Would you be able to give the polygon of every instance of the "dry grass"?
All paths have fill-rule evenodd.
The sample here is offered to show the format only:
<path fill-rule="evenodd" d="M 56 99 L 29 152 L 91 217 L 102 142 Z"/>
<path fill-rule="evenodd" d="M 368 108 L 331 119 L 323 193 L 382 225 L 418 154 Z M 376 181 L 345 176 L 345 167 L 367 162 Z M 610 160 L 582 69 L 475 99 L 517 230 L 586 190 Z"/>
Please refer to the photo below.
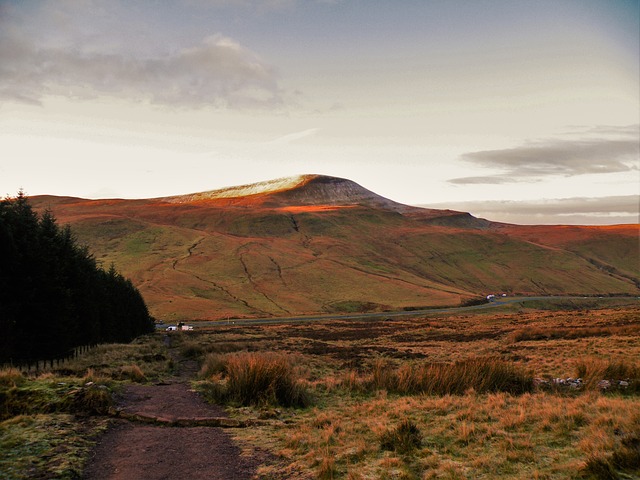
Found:
<path fill-rule="evenodd" d="M 175 337 L 177 346 L 201 361 L 200 383 L 214 397 L 227 402 L 232 416 L 263 420 L 258 426 L 231 431 L 239 442 L 263 448 L 278 457 L 275 463 L 260 467 L 259 478 L 326 479 L 464 479 L 487 478 L 527 479 L 628 478 L 640 477 L 638 453 L 640 426 L 639 366 L 640 350 L 640 307 L 631 307 L 562 311 L 537 311 L 514 306 L 512 311 L 458 316 L 432 315 L 400 319 L 247 326 L 224 325 L 210 331 L 199 330 Z M 0 372 L 0 390 L 9 396 L 28 388 L 31 401 L 19 405 L 54 406 L 50 398 L 77 397 L 82 411 L 101 408 L 100 395 L 127 371 L 137 377 L 137 367 L 149 381 L 168 372 L 169 364 L 159 336 L 138 345 L 97 348 L 70 368 L 76 379 L 60 387 L 59 372 L 34 381 L 15 371 Z M 531 378 L 583 377 L 583 389 L 542 389 L 532 386 Z M 603 392 L 596 386 L 601 379 L 628 380 L 629 388 Z M 534 339 L 530 332 L 563 332 Z M 313 406 L 298 400 L 312 395 Z M 59 404 L 59 411 L 69 412 L 72 406 Z M 26 422 L 21 420 L 6 427 L 11 430 Z M 19 442 L 0 438 L 4 446 Z M 95 388 L 83 387 L 92 381 Z M 86 398 L 78 394 L 88 390 Z"/>
<path fill-rule="evenodd" d="M 630 361 L 620 359 L 616 360 L 605 360 L 597 358 L 582 358 L 576 362 L 576 376 L 582 378 L 586 388 L 593 390 L 598 389 L 598 383 L 603 380 L 607 380 L 611 383 L 609 389 L 614 390 L 622 391 L 626 393 L 640 393 L 640 365 Z M 621 390 L 618 381 L 626 382 L 625 388 Z"/>
<path fill-rule="evenodd" d="M 403 419 L 398 426 L 383 433 L 380 439 L 380 449 L 385 450 L 394 451 L 403 454 L 408 454 L 421 447 L 422 439 L 422 434 L 416 425 L 408 419 Z"/>
<path fill-rule="evenodd" d="M 126 365 L 121 368 L 121 377 L 138 383 L 142 383 L 146 381 L 146 377 L 144 373 L 141 368 L 137 365 Z"/>
<path fill-rule="evenodd" d="M 260 427 L 256 430 L 238 432 L 246 441 L 263 442 L 267 439 L 275 446 L 282 445 L 277 453 L 289 462 L 291 470 L 315 472 L 316 478 L 324 478 L 324 468 L 318 459 L 329 457 L 333 459 L 332 467 L 334 478 L 347 478 L 357 470 L 360 479 L 397 478 L 401 474 L 413 478 L 476 478 L 535 478 L 532 472 L 537 471 L 538 478 L 576 478 L 592 473 L 597 463 L 633 471 L 633 452 L 630 446 L 637 445 L 638 417 L 640 402 L 637 398 L 623 400 L 590 393 L 574 398 L 542 393 L 515 396 L 499 392 L 495 394 L 434 397 L 375 397 L 363 400 L 342 397 L 320 409 L 297 413 L 294 417 L 286 417 L 289 425 L 276 427 Z M 328 414 L 333 418 L 326 424 Z"/>
<path fill-rule="evenodd" d="M 5 368 L 0 368 L 0 387 L 15 387 L 23 383 L 25 379 L 20 370 L 16 368 L 10 367 Z"/>
<path fill-rule="evenodd" d="M 374 363 L 373 370 L 366 380 L 355 381 L 357 390 L 386 390 L 393 393 L 404 394 L 422 394 L 433 395 L 462 394 L 471 390 L 480 393 L 503 391 L 518 394 L 533 390 L 533 378 L 514 364 L 495 357 L 480 357 L 461 360 L 451 364 L 441 363 L 422 363 L 412 364 L 406 363 L 397 368 L 393 368 L 390 364 L 379 359 Z M 348 376 L 346 380 L 347 385 L 354 385 L 354 380 Z"/>
<path fill-rule="evenodd" d="M 306 389 L 295 377 L 290 358 L 285 356 L 267 353 L 237 353 L 216 357 L 208 356 L 209 363 L 204 366 L 204 375 L 210 375 L 210 380 L 205 386 L 205 391 L 217 401 L 242 405 L 267 405 L 291 407 L 304 407 L 310 403 L 310 398 Z M 211 371 L 217 372 L 221 377 L 214 372 L 211 378 Z"/>
<path fill-rule="evenodd" d="M 636 328 L 640 311 L 637 307 L 548 312 L 528 310 L 460 316 L 425 316 L 407 319 L 336 322 L 294 325 L 225 326 L 215 330 L 216 343 L 245 337 L 245 347 L 256 353 L 278 351 L 297 358 L 296 379 L 308 386 L 315 399 L 315 408 L 278 411 L 272 423 L 233 432 L 238 440 L 257 444 L 275 453 L 280 459 L 276 466 L 262 466 L 263 479 L 285 471 L 287 478 L 408 479 L 447 478 L 538 478 L 543 479 L 602 478 L 622 472 L 632 476 L 640 474 L 637 464 L 640 400 L 634 386 L 624 392 L 604 392 L 592 387 L 597 377 L 625 378 L 637 386 L 640 343 Z M 533 377 L 574 377 L 580 373 L 586 384 L 582 390 L 541 390 L 530 383 Z M 201 373 L 225 382 L 220 363 L 227 355 L 208 356 Z M 564 332 L 575 329 L 578 334 L 549 336 L 544 339 L 526 339 L 517 333 L 523 329 Z M 231 409 L 239 417 L 264 417 L 265 407 Z M 400 436 L 417 433 L 404 449 Z M 198 341 L 206 343 L 207 333 L 201 333 Z M 613 333 L 593 336 L 594 330 Z"/>

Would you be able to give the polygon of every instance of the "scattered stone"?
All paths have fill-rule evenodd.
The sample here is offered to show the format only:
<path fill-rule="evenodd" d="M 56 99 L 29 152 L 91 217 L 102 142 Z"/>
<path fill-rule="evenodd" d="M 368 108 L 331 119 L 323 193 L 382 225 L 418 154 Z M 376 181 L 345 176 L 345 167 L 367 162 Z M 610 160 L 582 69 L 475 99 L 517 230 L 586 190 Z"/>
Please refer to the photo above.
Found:
<path fill-rule="evenodd" d="M 565 379 L 560 378 L 556 378 L 552 381 L 554 385 L 561 386 L 574 389 L 579 389 L 583 387 L 583 382 L 581 378 L 575 378 L 569 377 Z"/>
<path fill-rule="evenodd" d="M 559 388 L 574 389 L 578 390 L 584 388 L 584 382 L 582 378 L 572 378 L 574 377 L 548 379 L 537 377 L 533 381 L 535 387 L 542 389 L 547 389 L 553 387 Z M 631 383 L 629 379 L 624 380 L 602 379 L 597 384 L 597 388 L 602 391 L 606 391 L 614 389 L 621 390 L 628 389 Z"/>

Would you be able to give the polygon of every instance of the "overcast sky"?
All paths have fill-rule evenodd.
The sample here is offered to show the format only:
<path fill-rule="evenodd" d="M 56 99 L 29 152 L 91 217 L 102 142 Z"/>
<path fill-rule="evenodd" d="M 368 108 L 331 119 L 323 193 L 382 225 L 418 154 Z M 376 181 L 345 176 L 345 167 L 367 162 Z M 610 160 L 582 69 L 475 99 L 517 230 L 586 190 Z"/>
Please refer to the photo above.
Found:
<path fill-rule="evenodd" d="M 502 0 L 191 0 L 157 1 L 82 0 L 0 1 L 0 194 L 51 194 L 98 198 L 145 198 L 196 192 L 303 173 L 317 173 L 349 178 L 386 197 L 409 204 L 465 206 L 467 211 L 493 219 L 523 223 L 637 223 L 640 176 L 639 2 L 635 0 Z"/>

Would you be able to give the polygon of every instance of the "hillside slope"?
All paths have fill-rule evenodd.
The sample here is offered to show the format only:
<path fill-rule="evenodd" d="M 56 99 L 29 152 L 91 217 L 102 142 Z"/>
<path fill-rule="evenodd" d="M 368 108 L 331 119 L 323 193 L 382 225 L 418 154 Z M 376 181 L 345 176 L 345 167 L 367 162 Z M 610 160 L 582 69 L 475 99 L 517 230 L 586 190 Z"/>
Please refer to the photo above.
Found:
<path fill-rule="evenodd" d="M 70 223 L 80 240 L 86 243 L 99 261 L 114 264 L 141 290 L 154 316 L 167 320 L 182 319 L 296 315 L 313 313 L 394 309 L 456 304 L 468 299 L 494 292 L 533 294 L 581 294 L 638 293 L 638 265 L 623 260 L 632 248 L 629 230 L 574 226 L 573 241 L 550 241 L 544 226 L 530 232 L 521 227 L 493 224 L 462 212 L 414 208 L 385 199 L 346 179 L 308 175 L 190 195 L 144 200 L 87 200 L 65 197 L 36 196 L 30 200 L 38 208 L 50 208 L 61 223 Z"/>

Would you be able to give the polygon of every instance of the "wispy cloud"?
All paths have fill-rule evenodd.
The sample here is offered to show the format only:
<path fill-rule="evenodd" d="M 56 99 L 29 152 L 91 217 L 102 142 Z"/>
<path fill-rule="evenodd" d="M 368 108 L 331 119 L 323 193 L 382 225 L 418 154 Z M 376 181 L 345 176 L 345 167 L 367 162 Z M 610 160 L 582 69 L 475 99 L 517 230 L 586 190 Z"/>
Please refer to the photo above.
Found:
<path fill-rule="evenodd" d="M 295 141 L 299 140 L 303 138 L 315 135 L 319 130 L 318 128 L 311 128 L 305 130 L 284 135 L 269 141 L 265 144 L 272 145 L 281 145 L 288 144 Z"/>
<path fill-rule="evenodd" d="M 513 148 L 472 152 L 462 155 L 462 159 L 480 167 L 502 170 L 501 173 L 483 176 L 456 178 L 448 181 L 457 184 L 493 184 L 526 181 L 535 181 L 548 176 L 568 176 L 624 172 L 638 169 L 638 160 L 640 153 L 639 126 L 631 127 L 599 127 L 591 130 L 592 134 L 576 138 L 551 139 L 535 141 Z"/>
<path fill-rule="evenodd" d="M 0 100 L 38 103 L 48 95 L 84 99 L 105 95 L 172 106 L 193 107 L 257 108 L 278 106 L 283 104 L 275 70 L 251 51 L 228 37 L 214 34 L 195 46 L 182 49 L 169 56 L 140 58 L 114 53 L 86 52 L 70 48 L 50 48 L 32 44 L 19 37 L 4 37 L 0 43 Z"/>
<path fill-rule="evenodd" d="M 511 175 L 503 175 L 481 176 L 462 177 L 448 180 L 449 183 L 456 184 L 461 184 L 465 185 L 472 184 L 490 184 L 497 185 L 502 184 L 513 183 L 519 181 L 519 180 L 510 176 Z"/>

